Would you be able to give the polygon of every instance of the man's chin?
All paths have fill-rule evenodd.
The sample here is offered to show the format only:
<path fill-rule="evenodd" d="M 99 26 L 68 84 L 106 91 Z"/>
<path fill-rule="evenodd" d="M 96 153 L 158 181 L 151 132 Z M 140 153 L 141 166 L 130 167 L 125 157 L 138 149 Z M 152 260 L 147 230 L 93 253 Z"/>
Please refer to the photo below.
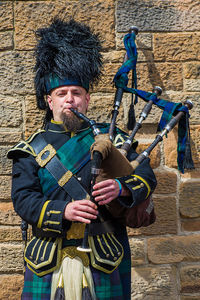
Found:
<path fill-rule="evenodd" d="M 69 131 L 73 131 L 75 132 L 81 128 L 81 121 L 76 117 L 78 116 L 74 115 L 70 110 L 69 113 L 64 113 L 62 117 L 64 126 L 66 126 L 66 127 Z"/>

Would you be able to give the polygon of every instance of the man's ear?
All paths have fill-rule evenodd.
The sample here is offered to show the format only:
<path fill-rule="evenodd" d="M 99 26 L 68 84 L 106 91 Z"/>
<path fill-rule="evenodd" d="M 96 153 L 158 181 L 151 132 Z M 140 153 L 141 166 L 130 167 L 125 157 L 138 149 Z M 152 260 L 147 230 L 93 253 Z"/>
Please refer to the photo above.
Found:
<path fill-rule="evenodd" d="M 88 92 L 86 95 L 86 100 L 87 108 L 85 109 L 88 109 L 88 107 L 90 100 L 90 94 Z"/>
<path fill-rule="evenodd" d="M 54 109 L 53 108 L 52 105 L 52 99 L 50 95 L 47 95 L 47 100 L 50 110 Z"/>

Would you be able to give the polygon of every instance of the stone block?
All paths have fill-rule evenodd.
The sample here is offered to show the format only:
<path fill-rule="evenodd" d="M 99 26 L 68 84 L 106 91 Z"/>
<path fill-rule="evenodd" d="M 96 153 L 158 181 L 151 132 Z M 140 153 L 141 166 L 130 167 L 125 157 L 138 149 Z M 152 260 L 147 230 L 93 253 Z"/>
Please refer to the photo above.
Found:
<path fill-rule="evenodd" d="M 200 261 L 200 235 L 189 235 L 187 236 L 162 237 L 152 238 L 148 239 L 147 245 L 147 249 L 149 261 L 155 264 L 161 264 L 176 263 L 185 262 Z"/>
<path fill-rule="evenodd" d="M 2 132 L 1 130 L 0 139 L 0 143 L 3 144 L 14 144 L 18 143 L 21 139 L 22 137 L 22 133 L 20 132 L 11 132 L 10 130 L 8 131 L 4 131 L 7 129 L 4 128 Z M 9 150 L 11 147 L 10 145 Z"/>
<path fill-rule="evenodd" d="M 103 71 L 103 75 L 97 85 L 94 86 L 93 92 L 98 93 L 102 92 L 107 93 L 115 93 L 115 89 L 116 91 L 113 81 L 114 77 L 119 68 L 120 68 L 121 64 L 117 63 L 115 63 L 105 62 L 104 65 Z M 113 98 L 114 100 L 114 95 Z"/>
<path fill-rule="evenodd" d="M 182 219 L 181 222 L 181 227 L 182 231 L 188 231 L 192 232 L 199 231 L 200 229 L 200 218 L 195 218 L 197 219 Z"/>
<path fill-rule="evenodd" d="M 7 153 L 10 148 L 11 147 L 0 147 L 0 174 L 5 175 L 11 175 L 12 165 L 12 161 L 7 158 Z"/>
<path fill-rule="evenodd" d="M 26 139 L 31 135 L 37 131 L 37 130 L 42 128 L 44 116 L 45 116 L 45 111 L 39 110 L 37 107 L 36 101 L 36 97 L 31 95 L 29 95 L 25 97 L 25 118 L 24 122 L 25 126 L 25 139 Z"/>
<path fill-rule="evenodd" d="M 20 226 L 11 227 L 7 226 L 1 226 L 0 229 L 0 243 L 15 241 L 22 241 L 22 235 L 21 231 Z"/>
<path fill-rule="evenodd" d="M 171 33 L 159 33 L 154 35 L 154 59 L 160 61 L 175 61 L 177 62 L 190 60 L 198 60 L 200 55 L 200 51 L 199 48 L 200 44 L 199 42 L 200 34 L 196 33 L 181 33 L 177 34 Z"/>
<path fill-rule="evenodd" d="M 13 29 L 13 5 L 12 1 L 1 1 L 0 18 L 1 30 L 4 30 Z"/>
<path fill-rule="evenodd" d="M 181 295 L 180 300 L 199 300 L 200 298 L 200 294 L 198 295 L 199 294 L 195 295 L 194 294 L 192 295 L 182 296 Z"/>
<path fill-rule="evenodd" d="M 0 32 L 0 39 L 1 41 L 0 50 L 9 50 L 13 48 L 13 33 L 11 32 Z"/>
<path fill-rule="evenodd" d="M 177 175 L 173 172 L 166 171 L 162 170 L 164 171 L 155 171 L 155 173 L 157 180 L 157 186 L 154 193 L 159 195 L 162 194 L 164 195 L 168 194 L 172 194 L 176 193 L 177 189 Z"/>
<path fill-rule="evenodd" d="M 101 0 L 94 2 L 89 0 L 83 1 L 73 1 L 58 0 L 54 1 L 29 1 L 25 2 L 17 1 L 15 11 L 16 19 L 15 17 L 16 49 L 24 50 L 33 49 L 36 41 L 34 35 L 34 31 L 39 27 L 46 26 L 50 24 L 54 17 L 58 16 L 62 19 L 67 20 L 72 16 L 78 21 L 83 22 L 92 27 L 95 31 L 95 32 L 100 34 L 101 38 L 104 42 L 103 43 L 104 48 L 112 48 L 115 46 L 114 31 L 114 1 L 112 0 L 105 1 Z"/>
<path fill-rule="evenodd" d="M 1 104 L 0 119 L 0 127 L 18 127 L 21 125 L 22 121 L 22 105 L 20 101 L 12 97 L 6 98 L 5 96 L 2 100 L 2 97 L 0 97 Z"/>
<path fill-rule="evenodd" d="M 200 62 L 196 61 L 192 61 L 194 62 L 185 62 L 183 65 L 183 71 L 184 79 L 200 79 Z"/>
<path fill-rule="evenodd" d="M 179 91 L 183 89 L 182 66 L 178 61 L 176 64 L 168 62 L 164 63 L 157 63 L 155 62 L 151 59 L 152 60 L 146 63 L 141 63 L 137 65 L 138 90 L 139 89 L 147 91 L 152 91 L 154 87 L 158 85 L 159 86 L 166 90 L 170 90 Z M 152 116 L 153 111 L 152 111 L 149 117 L 148 116 L 148 121 L 150 120 L 150 116 Z M 160 111 L 159 120 L 160 118 L 162 113 Z"/>
<path fill-rule="evenodd" d="M 160 147 L 158 144 L 152 151 L 149 156 L 150 160 L 150 164 L 153 169 L 157 168 L 158 167 L 159 167 L 161 159 L 161 154 Z M 144 143 L 141 141 L 138 146 L 137 149 L 137 151 L 139 154 L 146 150 L 150 145 L 150 143 Z"/>
<path fill-rule="evenodd" d="M 7 51 L 3 52 L 0 52 L 0 64 L 1 66 L 0 77 L 1 93 L 5 95 L 14 95 L 16 100 L 16 94 L 20 94 L 20 95 L 28 93 L 34 93 L 33 77 L 33 73 L 34 61 L 32 52 L 28 51 L 20 51 L 18 52 L 14 51 Z M 19 104 L 22 101 L 18 99 Z"/>
<path fill-rule="evenodd" d="M 22 245 L 10 244 L 0 244 L 0 272 L 22 272 L 23 268 L 23 247 Z"/>
<path fill-rule="evenodd" d="M 183 217 L 190 218 L 195 218 L 200 217 L 200 201 L 199 203 L 200 195 L 200 182 L 199 180 L 197 181 L 189 180 L 185 182 L 181 182 L 179 194 L 180 209 L 180 213 Z"/>
<path fill-rule="evenodd" d="M 167 138 L 164 137 L 163 141 L 164 149 L 165 165 L 169 167 L 176 168 L 177 168 L 177 127 L 175 127 L 169 134 L 168 132 Z"/>
<path fill-rule="evenodd" d="M 19 216 L 16 213 L 13 208 L 13 204 L 10 202 L 0 202 L 0 225 L 16 225 L 20 226 L 21 220 Z"/>
<path fill-rule="evenodd" d="M 132 286 L 131 290 L 132 298 L 130 299 L 139 300 L 161 300 L 159 299 L 167 300 L 171 299 L 178 300 L 178 296 L 177 295 L 178 289 L 176 277 L 176 268 L 169 266 L 162 266 L 158 267 L 150 266 L 152 267 L 147 266 L 143 267 L 136 267 L 132 269 Z"/>
<path fill-rule="evenodd" d="M 171 196 L 165 196 L 163 197 L 159 196 L 159 197 L 155 196 L 154 198 L 153 196 L 154 205 L 155 207 L 156 219 L 155 223 L 147 227 L 143 227 L 136 229 L 130 228 L 126 228 L 128 229 L 128 233 L 130 236 L 135 235 L 133 236 L 143 235 L 147 236 L 154 235 L 173 234 L 176 234 L 178 229 L 177 220 L 176 198 Z"/>
<path fill-rule="evenodd" d="M 185 266 L 181 266 L 180 271 L 180 277 L 181 289 L 181 293 L 200 293 L 200 266 L 198 265 L 193 265 L 192 264 Z"/>
<path fill-rule="evenodd" d="M 3 300 L 13 300 L 20 299 L 22 291 L 23 286 L 24 276 L 22 275 L 12 274 L 14 275 L 1 275 L 0 278 L 0 299 Z"/>
<path fill-rule="evenodd" d="M 113 107 L 114 101 L 114 94 L 107 94 L 95 93 L 91 95 L 91 100 L 89 106 L 88 114 L 87 114 L 89 118 L 94 119 L 98 122 L 106 122 L 110 123 L 111 119 L 111 115 Z M 124 115 L 123 106 L 121 106 L 119 110 L 119 114 L 117 118 L 117 123 L 120 127 L 124 127 Z M 102 112 L 102 108 L 103 106 L 103 110 Z"/>
<path fill-rule="evenodd" d="M 184 82 L 184 90 L 188 92 L 199 92 L 200 90 L 200 79 L 185 79 Z"/>
<path fill-rule="evenodd" d="M 198 31 L 200 28 L 200 22 L 198 13 L 200 8 L 200 4 L 198 0 L 190 1 L 181 1 L 159 0 L 146 1 L 138 0 L 129 0 L 125 1 L 121 0 L 117 2 L 116 18 L 117 30 L 119 32 L 125 32 L 129 30 L 130 25 L 138 26 L 140 31 L 151 31 L 155 32 L 156 31 L 160 32 L 161 30 L 165 32 L 170 31 L 174 32 L 181 31 Z"/>
<path fill-rule="evenodd" d="M 184 83 L 184 87 L 185 91 L 189 91 L 193 92 L 198 91 L 200 90 L 199 86 L 200 82 L 200 63 L 197 61 L 192 61 L 194 62 L 189 62 L 184 64 L 183 67 Z"/>
<path fill-rule="evenodd" d="M 150 33 L 145 33 L 139 32 L 135 40 L 137 49 L 145 49 L 152 50 L 152 34 Z M 123 40 L 125 36 L 125 33 L 116 32 L 116 46 L 117 50 L 120 50 L 125 49 L 124 43 Z"/>
<path fill-rule="evenodd" d="M 194 165 L 197 169 L 200 165 L 200 125 L 191 125 L 190 128 L 190 140 L 192 155 L 193 160 L 194 164 Z M 195 111 L 195 108 L 194 109 Z"/>
<path fill-rule="evenodd" d="M 9 176 L 0 176 L 0 200 L 10 200 L 11 196 L 11 177 Z"/>
<path fill-rule="evenodd" d="M 129 240 L 131 252 L 131 260 L 132 266 L 143 265 L 147 263 L 145 251 L 145 242 L 144 240 L 140 240 L 135 238 L 130 238 Z"/>

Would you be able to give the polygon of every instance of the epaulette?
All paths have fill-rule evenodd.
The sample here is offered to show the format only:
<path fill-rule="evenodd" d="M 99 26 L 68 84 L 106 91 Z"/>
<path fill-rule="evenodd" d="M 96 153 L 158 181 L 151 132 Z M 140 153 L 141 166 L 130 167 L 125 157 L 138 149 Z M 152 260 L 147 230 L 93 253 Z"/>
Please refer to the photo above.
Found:
<path fill-rule="evenodd" d="M 46 131 L 40 129 L 32 135 L 25 141 L 22 140 L 7 152 L 7 156 L 9 159 L 13 159 L 13 158 L 18 156 L 19 153 L 26 153 L 31 155 L 35 157 L 36 157 L 36 154 L 34 150 L 30 144 L 31 142 L 39 133 L 44 132 Z"/>
<path fill-rule="evenodd" d="M 129 137 L 127 133 L 118 128 L 114 139 L 113 144 L 114 144 L 116 148 L 120 148 L 124 143 L 127 138 Z M 133 148 L 136 149 L 138 144 L 139 143 L 135 140 L 133 140 L 132 145 Z"/>
<path fill-rule="evenodd" d="M 113 143 L 114 144 L 116 148 L 120 148 L 128 137 L 128 133 L 118 127 L 116 127 L 115 130 L 116 132 L 115 137 Z M 97 123 L 98 128 L 101 130 L 101 128 L 105 128 L 107 131 L 108 133 L 110 125 L 109 123 Z M 138 142 L 134 139 L 132 143 L 132 146 L 134 150 L 137 148 L 138 144 Z"/>

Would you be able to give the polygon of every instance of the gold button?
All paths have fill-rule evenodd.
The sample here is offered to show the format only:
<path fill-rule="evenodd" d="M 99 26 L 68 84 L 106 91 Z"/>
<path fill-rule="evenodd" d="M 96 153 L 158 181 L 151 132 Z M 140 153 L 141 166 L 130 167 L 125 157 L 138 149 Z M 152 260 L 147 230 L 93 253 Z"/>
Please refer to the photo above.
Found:
<path fill-rule="evenodd" d="M 48 221 L 46 221 L 45 220 L 44 225 L 47 225 L 48 223 Z"/>
<path fill-rule="evenodd" d="M 106 257 L 109 258 L 111 256 L 108 254 L 106 254 Z"/>
<path fill-rule="evenodd" d="M 113 258 L 115 262 L 117 259 L 115 256 L 114 258 Z"/>
<path fill-rule="evenodd" d="M 137 181 L 137 178 L 135 177 L 132 179 L 135 181 Z"/>
<path fill-rule="evenodd" d="M 52 214 L 48 211 L 47 213 L 46 213 L 48 217 Z"/>
<path fill-rule="evenodd" d="M 144 183 L 141 183 L 140 186 L 143 187 L 144 187 Z"/>
<path fill-rule="evenodd" d="M 42 257 L 41 256 L 40 261 L 44 261 L 44 257 Z"/>

